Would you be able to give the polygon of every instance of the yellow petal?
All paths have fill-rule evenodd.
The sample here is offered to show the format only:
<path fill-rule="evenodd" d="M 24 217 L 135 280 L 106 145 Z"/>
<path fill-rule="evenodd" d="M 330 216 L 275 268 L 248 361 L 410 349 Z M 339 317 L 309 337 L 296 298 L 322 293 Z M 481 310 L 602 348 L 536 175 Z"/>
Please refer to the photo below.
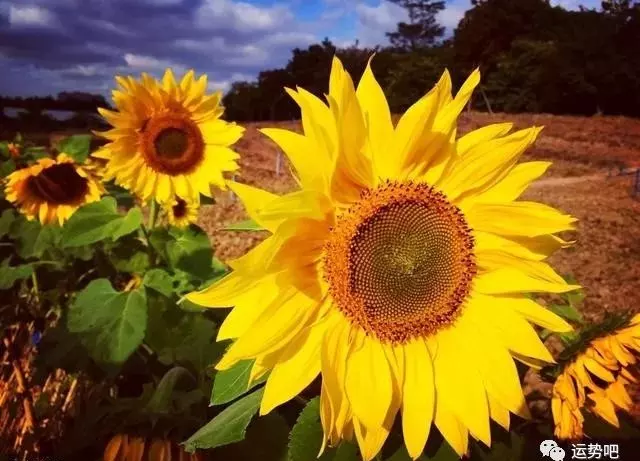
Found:
<path fill-rule="evenodd" d="M 516 166 L 500 181 L 494 186 L 479 194 L 469 197 L 469 201 L 476 203 L 501 203 L 513 201 L 519 198 L 529 185 L 543 175 L 551 165 L 551 162 L 546 162 L 539 161 L 535 162 L 530 162 L 522 163 Z"/>
<path fill-rule="evenodd" d="M 480 325 L 490 331 L 496 331 L 495 337 L 497 341 L 516 353 L 547 362 L 554 363 L 553 358 L 536 333 L 532 326 L 512 308 L 513 303 L 518 302 L 517 298 L 490 296 L 483 295 L 476 293 L 466 307 L 464 315 L 469 317 L 476 325 Z"/>
<path fill-rule="evenodd" d="M 466 153 L 478 145 L 485 143 L 495 138 L 503 136 L 507 134 L 512 129 L 513 125 L 512 123 L 501 123 L 497 124 L 492 124 L 472 131 L 459 138 L 457 142 L 456 149 L 458 154 L 462 159 Z"/>
<path fill-rule="evenodd" d="M 366 126 L 372 152 L 372 157 L 375 175 L 380 176 L 384 175 L 385 171 L 390 167 L 389 163 L 393 162 L 393 156 L 388 150 L 387 146 L 393 134 L 393 127 L 389 107 L 383 91 L 376 79 L 371 69 L 371 64 L 372 56 L 369 60 L 357 87 L 356 94 L 361 107 L 364 118 L 366 122 Z"/>
<path fill-rule="evenodd" d="M 505 267 L 481 274 L 476 277 L 474 281 L 474 287 L 479 293 L 488 294 L 500 294 L 523 293 L 538 292 L 563 293 L 582 288 L 578 285 L 567 284 L 566 282 L 553 282 L 531 273 L 527 273 L 517 268 Z"/>
<path fill-rule="evenodd" d="M 358 444 L 359 445 L 363 461 L 371 461 L 380 451 L 389 434 L 390 430 L 384 427 L 374 428 L 368 428 L 356 418 L 354 418 L 354 427 Z"/>
<path fill-rule="evenodd" d="M 390 151 L 393 158 L 389 158 L 387 171 L 381 179 L 397 179 L 401 173 L 408 165 L 416 162 L 416 155 L 423 156 L 428 154 L 422 147 L 425 143 L 424 137 L 428 136 L 440 106 L 443 93 L 450 93 L 450 79 L 447 71 L 432 90 L 415 103 L 403 114 L 395 128 L 390 144 Z"/>
<path fill-rule="evenodd" d="M 468 451 L 468 430 L 453 413 L 453 412 L 447 409 L 443 401 L 438 396 L 434 416 L 434 422 L 443 437 L 455 452 L 461 457 L 465 456 Z"/>
<path fill-rule="evenodd" d="M 583 358 L 583 362 L 588 371 L 604 381 L 610 383 L 615 381 L 615 378 L 612 373 L 594 359 L 585 355 Z"/>
<path fill-rule="evenodd" d="M 345 381 L 347 361 L 347 357 L 350 351 L 350 326 L 346 319 L 342 318 L 340 313 L 337 312 L 328 320 L 326 334 L 323 340 L 321 354 L 323 385 L 327 391 L 328 400 L 332 410 L 334 424 L 339 433 L 344 428 L 350 409 L 350 404 L 345 395 Z"/>
<path fill-rule="evenodd" d="M 321 161 L 331 162 L 334 158 L 337 151 L 338 137 L 336 129 L 336 123 L 332 113 L 328 106 L 311 93 L 301 88 L 297 88 L 297 92 L 285 87 L 285 90 L 295 101 L 301 107 L 301 115 L 304 134 L 311 139 L 313 145 L 317 146 L 318 154 L 325 158 Z"/>
<path fill-rule="evenodd" d="M 271 139 L 280 147 L 291 163 L 298 177 L 303 188 L 309 190 L 317 190 L 323 192 L 327 190 L 329 178 L 331 171 L 331 165 L 327 156 L 316 152 L 318 148 L 313 142 L 313 138 L 306 136 L 287 130 L 272 128 L 266 128 L 259 130 Z"/>
<path fill-rule="evenodd" d="M 551 234 L 573 229 L 576 219 L 568 215 L 563 214 L 555 209 L 539 203 L 522 201 L 503 204 L 477 204 L 465 212 L 469 225 L 476 230 L 508 236 L 518 236 L 533 237 L 545 234 Z"/>
<path fill-rule="evenodd" d="M 562 333 L 573 331 L 573 327 L 561 317 L 532 300 L 527 298 L 521 298 L 512 304 L 513 309 L 514 309 L 527 320 L 537 325 L 552 331 Z"/>
<path fill-rule="evenodd" d="M 488 445 L 491 443 L 489 411 L 485 388 L 482 379 L 477 369 L 468 355 L 460 352 L 466 340 L 457 328 L 437 332 L 438 349 L 434 361 L 434 370 L 436 391 L 438 399 L 442 398 L 447 408 L 452 410 L 461 423 L 465 425 L 473 436 Z"/>
<path fill-rule="evenodd" d="M 260 415 L 268 414 L 274 408 L 291 399 L 307 387 L 320 372 L 320 352 L 322 340 L 325 330 L 325 324 L 319 323 L 309 327 L 302 332 L 285 347 L 279 360 L 268 378 L 260 409 Z"/>
<path fill-rule="evenodd" d="M 481 192 L 491 188 L 504 179 L 513 167 L 522 153 L 534 142 L 540 130 L 538 127 L 519 131 L 507 136 L 488 142 L 473 149 L 451 167 L 449 174 L 440 181 L 438 185 L 445 193 L 453 201 L 464 194 Z M 513 194 L 513 190 L 503 187 L 508 194 Z M 505 199 L 500 201 L 510 201 Z"/>
<path fill-rule="evenodd" d="M 280 298 L 278 298 L 268 305 L 255 322 L 228 350 L 216 367 L 219 371 L 229 368 L 239 361 L 245 359 L 253 358 L 259 355 L 267 354 L 287 344 L 302 330 L 306 327 L 308 321 L 317 310 L 317 302 L 307 297 L 304 293 L 293 290 L 285 291 Z"/>
<path fill-rule="evenodd" d="M 373 428 L 382 427 L 392 402 L 393 386 L 390 369 L 382 345 L 375 339 L 365 336 L 361 348 L 352 352 L 347 361 L 346 382 L 346 393 L 354 413 L 367 428 Z"/>
<path fill-rule="evenodd" d="M 568 243 L 553 235 L 544 235 L 533 237 L 506 237 L 491 233 L 474 230 L 475 246 L 475 252 L 478 258 L 482 258 L 483 254 L 487 252 L 500 251 L 521 259 L 540 261 L 545 259 L 559 249 L 568 245 Z"/>
<path fill-rule="evenodd" d="M 201 122 L 198 126 L 202 133 L 203 139 L 206 144 L 210 144 L 224 146 L 229 146 L 237 142 L 242 136 L 245 130 L 244 128 L 234 123 L 231 123 L 218 119 Z"/>
<path fill-rule="evenodd" d="M 417 459 L 423 450 L 429 435 L 435 407 L 435 395 L 433 369 L 433 363 L 425 342 L 421 340 L 416 340 L 404 345 L 404 377 L 402 411 L 402 425 L 405 443 L 409 454 L 413 459 Z"/>
<path fill-rule="evenodd" d="M 467 338 L 461 347 L 469 356 L 481 375 L 487 391 L 487 395 L 490 405 L 493 398 L 501 407 L 527 419 L 529 414 L 516 366 L 505 344 L 497 339 L 501 331 L 491 328 L 487 329 L 486 324 L 473 315 L 463 315 L 459 320 L 456 327 L 460 329 L 461 334 Z M 491 316 L 492 312 L 481 312 L 482 316 Z"/>

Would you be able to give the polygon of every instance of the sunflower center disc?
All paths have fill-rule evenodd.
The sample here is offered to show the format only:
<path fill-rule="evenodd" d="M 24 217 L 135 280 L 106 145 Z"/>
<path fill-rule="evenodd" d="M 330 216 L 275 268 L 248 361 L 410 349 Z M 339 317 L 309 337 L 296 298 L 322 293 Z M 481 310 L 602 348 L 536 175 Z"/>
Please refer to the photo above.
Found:
<path fill-rule="evenodd" d="M 177 114 L 164 114 L 152 118 L 146 122 L 140 132 L 140 143 L 142 153 L 148 165 L 156 171 L 173 176 L 188 173 L 194 170 L 204 158 L 204 141 L 200 129 L 187 115 Z"/>
<path fill-rule="evenodd" d="M 173 206 L 172 210 L 174 217 L 179 218 L 184 218 L 187 212 L 186 202 L 178 197 L 177 201 L 177 204 Z"/>
<path fill-rule="evenodd" d="M 338 220 L 327 245 L 325 272 L 334 301 L 347 317 L 370 333 L 385 341 L 401 343 L 418 336 L 427 336 L 455 319 L 469 291 L 471 281 L 476 271 L 473 253 L 473 240 L 463 216 L 457 207 L 448 202 L 445 196 L 425 184 L 405 184 L 389 183 L 377 189 L 369 191 Z"/>
<path fill-rule="evenodd" d="M 30 192 L 40 200 L 52 204 L 61 205 L 74 203 L 82 199 L 88 191 L 88 183 L 87 179 L 79 175 L 72 164 L 64 163 L 57 164 L 45 169 L 39 174 L 28 179 L 27 186 Z"/>
<path fill-rule="evenodd" d="M 154 143 L 158 156 L 171 159 L 180 158 L 186 152 L 188 145 L 188 133 L 182 130 L 174 128 L 167 128 L 160 132 L 157 136 Z"/>

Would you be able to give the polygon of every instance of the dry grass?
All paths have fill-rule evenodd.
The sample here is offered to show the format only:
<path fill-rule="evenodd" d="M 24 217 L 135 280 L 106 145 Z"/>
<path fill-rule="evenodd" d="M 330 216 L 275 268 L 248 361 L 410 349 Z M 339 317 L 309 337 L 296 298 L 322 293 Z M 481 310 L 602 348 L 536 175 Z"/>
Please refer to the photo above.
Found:
<path fill-rule="evenodd" d="M 525 154 L 525 160 L 549 160 L 554 162 L 545 178 L 527 192 L 525 198 L 542 201 L 575 215 L 579 220 L 576 246 L 553 256 L 552 263 L 562 272 L 573 273 L 586 290 L 587 298 L 584 310 L 589 317 L 598 317 L 607 310 L 627 309 L 640 311 L 637 301 L 640 290 L 640 201 L 631 196 L 632 176 L 616 176 L 622 165 L 633 167 L 640 164 L 640 120 L 618 117 L 595 117 L 591 118 L 544 115 L 517 115 L 471 113 L 462 115 L 460 133 L 491 123 L 513 121 L 517 128 L 544 124 L 545 129 L 534 147 Z M 275 126 L 300 131 L 299 122 L 253 123 L 247 125 L 247 133 L 237 146 L 242 155 L 240 172 L 236 179 L 278 193 L 294 190 L 296 185 L 288 171 L 288 165 L 283 165 L 280 176 L 276 175 L 277 146 L 256 130 L 264 126 Z M 246 219 L 242 206 L 228 193 L 217 193 L 217 205 L 202 210 L 200 223 L 212 237 L 218 256 L 223 259 L 233 258 L 242 254 L 264 238 L 262 234 L 225 231 L 221 229 L 230 223 Z M 613 171 L 616 175 L 609 178 L 608 174 Z"/>

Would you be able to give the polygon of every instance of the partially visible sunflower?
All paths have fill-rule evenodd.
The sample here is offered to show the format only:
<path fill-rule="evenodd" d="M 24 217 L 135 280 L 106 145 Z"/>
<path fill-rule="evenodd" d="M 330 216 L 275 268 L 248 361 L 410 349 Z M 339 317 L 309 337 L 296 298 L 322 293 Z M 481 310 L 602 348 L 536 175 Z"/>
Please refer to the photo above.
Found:
<path fill-rule="evenodd" d="M 7 200 L 15 204 L 19 211 L 30 220 L 38 218 L 42 224 L 48 224 L 57 221 L 60 226 L 82 205 L 99 200 L 104 191 L 101 183 L 97 181 L 81 166 L 75 163 L 73 159 L 62 152 L 55 159 L 45 158 L 39 160 L 31 166 L 17 170 L 8 176 L 5 191 Z"/>
<path fill-rule="evenodd" d="M 233 272 L 212 286 L 187 296 L 192 302 L 209 307 L 233 307 L 219 331 L 218 340 L 237 338 L 216 367 L 222 371 L 245 359 L 256 359 L 249 379 L 254 380 L 270 371 L 259 412 L 264 415 L 302 391 L 321 373 L 322 379 L 320 403 L 325 442 L 331 445 L 355 435 L 365 461 L 371 460 L 381 450 L 397 414 L 401 415 L 404 440 L 411 458 L 419 458 L 434 424 L 460 457 L 468 451 L 469 436 L 491 445 L 490 418 L 508 429 L 511 413 L 527 417 L 529 413 L 513 358 L 534 366 L 554 360 L 529 322 L 557 331 L 571 331 L 569 324 L 525 295 L 531 292 L 561 293 L 579 288 L 566 282 L 543 260 L 566 243 L 553 234 L 572 229 L 575 219 L 543 204 L 517 200 L 524 190 L 551 165 L 546 162 L 516 163 L 523 152 L 534 142 L 541 128 L 529 128 L 509 134 L 513 124 L 505 123 L 487 126 L 458 138 L 456 121 L 479 81 L 479 72 L 474 72 L 453 98 L 451 78 L 446 71 L 434 89 L 409 108 L 395 127 L 383 92 L 368 64 L 357 88 L 338 59 L 333 59 L 327 103 L 302 89 L 288 91 L 301 108 L 304 134 L 280 129 L 261 130 L 281 147 L 293 165 L 300 190 L 281 196 L 237 182 L 228 185 L 244 204 L 250 217 L 273 235 L 232 264 Z"/>
<path fill-rule="evenodd" d="M 148 440 L 141 437 L 135 437 L 124 434 L 117 434 L 111 438 L 104 450 L 103 457 L 103 461 L 202 461 L 203 457 L 197 453 L 190 454 L 186 452 L 177 444 L 169 440 L 161 439 L 152 439 Z"/>
<path fill-rule="evenodd" d="M 626 388 L 630 383 L 638 381 L 631 367 L 636 364 L 640 350 L 640 314 L 632 318 L 628 324 L 600 337 L 591 340 L 581 352 L 564 365 L 553 386 L 552 395 L 552 410 L 555 426 L 555 434 L 559 439 L 576 440 L 583 438 L 584 434 L 583 428 L 584 422 L 583 409 L 591 412 L 616 427 L 620 427 L 616 409 L 627 411 L 631 409 L 632 401 Z"/>
<path fill-rule="evenodd" d="M 206 96 L 207 78 L 205 74 L 196 80 L 194 72 L 189 70 L 178 84 L 169 68 L 160 82 L 144 73 L 140 82 L 131 77 L 116 77 L 119 88 L 113 92 L 113 101 L 117 111 L 99 109 L 100 113 L 114 128 L 97 134 L 111 141 L 96 151 L 93 155 L 108 161 L 105 173 L 105 180 L 115 179 L 116 184 L 132 191 L 146 201 L 151 198 L 165 203 L 175 194 L 186 200 L 198 198 L 200 193 L 211 197 L 210 184 L 225 188 L 223 173 L 237 170 L 238 154 L 229 147 L 241 137 L 244 129 L 234 123 L 229 123 L 220 119 L 224 109 L 220 106 L 221 92 Z"/>
<path fill-rule="evenodd" d="M 83 168 L 91 173 L 95 177 L 103 181 L 105 174 L 105 168 L 107 162 L 101 159 L 89 156 L 83 165 Z"/>
<path fill-rule="evenodd" d="M 9 143 L 7 147 L 9 152 L 10 156 L 15 159 L 19 157 L 21 152 L 21 147 L 19 144 L 15 143 Z"/>
<path fill-rule="evenodd" d="M 196 223 L 198 218 L 198 213 L 200 205 L 198 200 L 185 200 L 177 196 L 172 200 L 161 204 L 161 205 L 168 220 L 169 224 L 182 228 L 186 227 L 192 223 Z"/>

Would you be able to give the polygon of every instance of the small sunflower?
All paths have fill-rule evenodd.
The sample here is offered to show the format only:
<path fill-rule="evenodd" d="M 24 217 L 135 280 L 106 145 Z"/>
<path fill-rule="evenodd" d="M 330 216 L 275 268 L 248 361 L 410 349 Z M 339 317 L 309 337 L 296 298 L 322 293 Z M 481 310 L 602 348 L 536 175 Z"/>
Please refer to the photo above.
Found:
<path fill-rule="evenodd" d="M 15 143 L 9 143 L 7 146 L 10 156 L 15 159 L 19 157 L 20 157 L 21 151 L 21 147 L 19 144 Z"/>
<path fill-rule="evenodd" d="M 640 315 L 635 315 L 628 324 L 611 333 L 594 339 L 587 344 L 583 351 L 576 355 L 570 362 L 566 363 L 555 381 L 552 392 L 552 411 L 555 424 L 555 434 L 559 439 L 576 440 L 583 438 L 583 431 L 584 417 L 581 410 L 588 410 L 614 426 L 619 428 L 619 422 L 616 412 L 616 408 L 628 412 L 633 402 L 625 388 L 631 383 L 638 381 L 630 367 L 636 364 L 640 350 Z"/>
<path fill-rule="evenodd" d="M 197 199 L 200 193 L 211 197 L 210 184 L 225 187 L 223 173 L 238 170 L 236 159 L 240 156 L 229 147 L 241 137 L 244 129 L 234 123 L 229 123 L 220 119 L 224 109 L 220 106 L 221 92 L 206 96 L 207 79 L 205 74 L 196 80 L 193 71 L 188 71 L 178 84 L 169 68 L 160 82 L 144 74 L 139 82 L 131 77 L 116 77 L 119 88 L 112 93 L 117 112 L 99 108 L 100 113 L 114 128 L 97 134 L 111 141 L 92 155 L 108 161 L 105 173 L 105 180 L 115 179 L 116 184 L 132 191 L 144 200 L 154 198 L 160 202 L 167 202 L 174 194 L 186 199 Z"/>
<path fill-rule="evenodd" d="M 201 455 L 197 453 L 190 454 L 186 452 L 177 444 L 169 440 L 161 439 L 147 439 L 140 437 L 136 437 L 125 434 L 117 434 L 111 438 L 104 450 L 102 461 L 146 460 L 153 461 L 200 461 L 203 459 Z"/>
<path fill-rule="evenodd" d="M 81 166 L 76 164 L 73 159 L 64 153 L 60 153 L 55 159 L 45 158 L 30 166 L 16 171 L 8 176 L 5 191 L 7 200 L 15 204 L 19 211 L 30 220 L 38 218 L 42 224 L 47 224 L 57 221 L 60 226 L 80 207 L 85 204 L 97 201 L 104 192 L 102 185 L 88 172 Z"/>
<path fill-rule="evenodd" d="M 185 200 L 176 196 L 173 200 L 163 203 L 162 207 L 168 220 L 169 224 L 182 228 L 187 226 L 192 223 L 196 223 L 198 218 L 199 205 L 199 201 Z"/>
<path fill-rule="evenodd" d="M 533 143 L 541 129 L 532 128 L 509 134 L 511 123 L 491 125 L 456 138 L 456 121 L 480 79 L 476 70 L 453 98 L 450 76 L 446 71 L 434 89 L 410 107 L 394 128 L 384 94 L 368 65 L 356 89 L 338 59 L 333 59 L 327 104 L 304 89 L 287 90 L 301 108 L 304 134 L 280 129 L 261 130 L 281 147 L 293 165 L 301 189 L 281 197 L 241 183 L 228 184 L 245 205 L 249 216 L 273 235 L 231 265 L 234 271 L 212 287 L 186 296 L 193 302 L 208 307 L 234 307 L 219 330 L 218 340 L 237 338 L 216 367 L 224 370 L 245 359 L 255 359 L 252 381 L 270 371 L 260 409 L 262 415 L 297 395 L 319 375 L 323 376 L 320 400 L 325 442 L 331 445 L 355 435 L 365 460 L 370 460 L 380 451 L 399 413 L 408 453 L 416 460 L 423 450 L 433 423 L 460 456 L 468 452 L 468 435 L 491 445 L 490 418 L 508 429 L 511 413 L 527 417 L 528 411 L 513 358 L 533 365 L 554 361 L 529 322 L 557 331 L 570 331 L 572 326 L 528 297 L 525 292 L 568 292 L 578 287 L 567 283 L 543 259 L 566 243 L 553 234 L 572 229 L 575 219 L 542 204 L 515 199 L 550 166 L 547 162 L 516 163 L 521 154 Z"/>

